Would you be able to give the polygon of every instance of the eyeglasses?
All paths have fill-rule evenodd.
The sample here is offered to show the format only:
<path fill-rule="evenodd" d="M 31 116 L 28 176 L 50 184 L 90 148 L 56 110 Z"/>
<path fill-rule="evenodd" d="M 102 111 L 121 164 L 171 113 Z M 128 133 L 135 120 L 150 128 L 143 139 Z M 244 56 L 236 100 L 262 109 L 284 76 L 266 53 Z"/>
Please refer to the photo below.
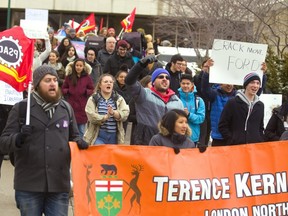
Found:
<path fill-rule="evenodd" d="M 160 75 L 156 78 L 160 79 L 164 79 L 165 77 L 166 80 L 170 80 L 170 77 L 169 76 L 161 75 Z"/>

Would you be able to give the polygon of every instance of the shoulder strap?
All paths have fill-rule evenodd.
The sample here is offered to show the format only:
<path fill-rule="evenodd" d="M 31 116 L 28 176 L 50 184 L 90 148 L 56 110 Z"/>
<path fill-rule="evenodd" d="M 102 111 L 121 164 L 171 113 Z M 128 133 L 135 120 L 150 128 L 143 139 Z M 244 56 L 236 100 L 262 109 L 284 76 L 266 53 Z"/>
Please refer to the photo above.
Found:
<path fill-rule="evenodd" d="M 27 105 L 27 101 L 26 100 L 24 101 L 19 102 L 19 106 L 18 119 L 20 127 L 20 131 L 22 127 L 24 124 L 25 126 L 26 120 Z M 9 158 L 10 162 L 14 167 L 14 152 L 10 152 L 9 154 Z"/>
<path fill-rule="evenodd" d="M 117 100 L 118 100 L 120 96 L 118 92 L 117 91 L 113 91 L 112 96 L 112 98 L 115 103 L 116 108 L 117 110 Z"/>
<path fill-rule="evenodd" d="M 62 100 L 62 101 L 64 105 L 66 110 L 67 110 L 69 117 L 69 122 L 70 124 L 73 120 L 72 115 L 72 109 L 70 104 L 68 104 L 68 102 L 64 100 Z"/>
<path fill-rule="evenodd" d="M 98 102 L 100 98 L 100 97 L 99 93 L 97 93 L 93 95 L 93 98 L 95 103 L 95 107 L 98 107 Z"/>
<path fill-rule="evenodd" d="M 195 111 L 197 112 L 199 106 L 199 102 L 200 98 L 197 94 L 198 93 L 194 93 L 195 102 L 194 100 L 195 104 Z"/>
<path fill-rule="evenodd" d="M 116 103 L 120 96 L 116 91 L 113 91 L 112 94 L 112 98 L 115 103 L 116 107 L 117 105 L 117 103 Z M 100 94 L 98 93 L 97 93 L 93 95 L 93 97 L 95 104 L 96 108 L 98 106 L 98 102 L 100 98 Z"/>
<path fill-rule="evenodd" d="M 20 128 L 24 125 L 25 125 L 26 121 L 27 104 L 27 101 L 23 101 L 19 102 L 19 113 L 18 113 Z"/>

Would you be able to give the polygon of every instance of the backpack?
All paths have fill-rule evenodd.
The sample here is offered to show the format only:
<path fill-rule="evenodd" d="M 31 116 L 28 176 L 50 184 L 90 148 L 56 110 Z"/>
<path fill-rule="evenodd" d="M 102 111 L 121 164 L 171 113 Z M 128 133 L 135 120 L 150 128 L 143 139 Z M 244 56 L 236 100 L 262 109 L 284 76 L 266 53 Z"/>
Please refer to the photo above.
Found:
<path fill-rule="evenodd" d="M 111 96 L 113 100 L 115 102 L 116 110 L 117 108 L 117 103 L 116 103 L 120 96 L 116 91 L 113 91 L 112 94 L 112 96 Z M 101 97 L 99 93 L 98 92 L 92 96 L 95 103 L 95 105 L 98 109 L 98 102 Z"/>
<path fill-rule="evenodd" d="M 199 102 L 201 97 L 199 96 L 197 92 L 192 93 L 194 94 L 194 99 L 195 111 L 196 113 L 199 107 Z M 177 95 L 180 99 L 180 95 L 178 94 Z"/>
<path fill-rule="evenodd" d="M 196 113 L 199 107 L 199 104 L 200 98 L 197 93 L 194 93 L 194 97 L 195 101 L 194 99 L 195 107 L 195 108 Z"/>
<path fill-rule="evenodd" d="M 26 120 L 27 104 L 27 100 L 19 102 L 19 111 L 18 116 L 20 128 L 21 130 L 22 126 L 26 124 Z M 64 105 L 66 110 L 67 110 L 69 117 L 69 133 L 70 131 L 71 123 L 73 122 L 73 118 L 72 114 L 73 112 L 71 106 L 64 100 L 62 100 L 62 101 Z M 9 158 L 12 165 L 14 166 L 14 152 L 10 152 L 9 154 Z"/>

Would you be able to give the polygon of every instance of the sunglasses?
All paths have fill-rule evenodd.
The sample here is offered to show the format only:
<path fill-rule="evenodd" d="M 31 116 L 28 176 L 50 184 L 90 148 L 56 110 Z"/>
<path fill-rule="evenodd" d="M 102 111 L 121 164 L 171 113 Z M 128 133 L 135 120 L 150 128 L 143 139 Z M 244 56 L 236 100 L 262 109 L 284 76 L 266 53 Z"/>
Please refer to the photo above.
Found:
<path fill-rule="evenodd" d="M 170 80 L 170 77 L 166 75 L 167 76 L 163 75 L 160 75 L 156 78 L 163 79 L 165 78 L 166 80 Z"/>

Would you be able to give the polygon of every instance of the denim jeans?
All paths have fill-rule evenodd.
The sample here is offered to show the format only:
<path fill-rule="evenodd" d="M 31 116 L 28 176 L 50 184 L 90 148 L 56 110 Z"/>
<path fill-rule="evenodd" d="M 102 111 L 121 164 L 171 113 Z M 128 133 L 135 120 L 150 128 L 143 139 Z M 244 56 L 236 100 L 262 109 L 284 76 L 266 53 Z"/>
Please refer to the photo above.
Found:
<path fill-rule="evenodd" d="M 77 124 L 79 132 L 80 137 L 83 138 L 85 130 L 85 128 L 86 124 Z"/>
<path fill-rule="evenodd" d="M 99 132 L 98 136 L 94 144 L 94 145 L 101 144 L 117 144 L 117 136 L 116 132 L 114 133 L 109 133 L 104 130 L 100 129 Z"/>
<path fill-rule="evenodd" d="M 16 190 L 15 192 L 15 196 L 17 207 L 20 210 L 21 216 L 41 216 L 43 212 L 44 216 L 67 216 L 68 214 L 69 197 L 69 193 L 56 193 L 34 192 L 29 192 Z"/>

